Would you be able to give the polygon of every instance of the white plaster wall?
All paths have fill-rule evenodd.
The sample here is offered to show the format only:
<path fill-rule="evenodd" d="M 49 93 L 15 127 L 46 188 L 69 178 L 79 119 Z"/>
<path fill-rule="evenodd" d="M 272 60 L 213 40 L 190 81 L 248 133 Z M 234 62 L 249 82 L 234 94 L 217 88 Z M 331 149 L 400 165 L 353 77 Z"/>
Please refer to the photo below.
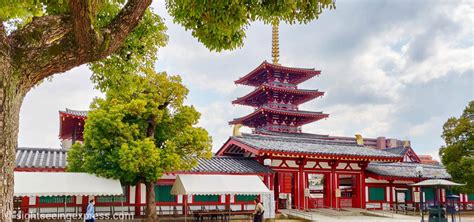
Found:
<path fill-rule="evenodd" d="M 140 186 L 141 190 L 140 189 L 141 193 L 141 200 L 140 200 L 141 202 L 139 203 L 144 204 L 146 203 L 146 188 L 145 184 L 140 184 L 141 188 Z"/>
<path fill-rule="evenodd" d="M 327 162 L 321 162 L 319 163 L 322 168 L 325 169 L 330 169 L 331 168 Z"/>
<path fill-rule="evenodd" d="M 282 162 L 283 161 L 278 159 L 276 160 L 272 160 L 272 162 L 271 166 L 278 167 Z"/>
<path fill-rule="evenodd" d="M 337 167 L 335 168 L 338 169 L 344 169 L 347 165 L 347 163 L 339 163 Z"/>
<path fill-rule="evenodd" d="M 36 203 L 36 197 L 29 197 L 29 205 L 35 205 Z M 82 198 L 77 198 L 80 199 L 82 200 Z"/>
<path fill-rule="evenodd" d="M 136 188 L 135 186 L 130 186 L 129 199 L 130 197 L 130 203 L 133 204 L 135 203 L 135 198 L 136 200 L 135 196 Z"/>
<path fill-rule="evenodd" d="M 352 163 L 349 165 L 353 168 L 352 169 L 356 170 L 360 170 L 361 169 L 358 165 L 357 163 Z"/>
<path fill-rule="evenodd" d="M 305 168 L 313 168 L 316 164 L 316 162 L 314 161 L 308 161 L 305 166 Z"/>
<path fill-rule="evenodd" d="M 293 167 L 296 168 L 299 166 L 297 165 L 295 160 L 287 160 L 286 163 L 289 167 Z"/>
<path fill-rule="evenodd" d="M 384 180 L 377 180 L 373 178 L 369 178 L 371 177 L 365 179 L 366 184 L 367 183 L 388 183 L 388 181 Z"/>
<path fill-rule="evenodd" d="M 177 175 L 175 174 L 165 174 L 159 179 L 176 179 Z"/>

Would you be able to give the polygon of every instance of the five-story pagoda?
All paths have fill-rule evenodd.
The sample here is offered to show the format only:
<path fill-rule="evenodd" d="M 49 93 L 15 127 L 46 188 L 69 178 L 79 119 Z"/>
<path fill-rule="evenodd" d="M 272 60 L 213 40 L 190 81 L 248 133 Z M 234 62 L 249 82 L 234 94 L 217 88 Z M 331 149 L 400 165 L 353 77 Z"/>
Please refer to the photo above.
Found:
<path fill-rule="evenodd" d="M 246 105 L 254 107 L 255 111 L 250 114 L 240 118 L 235 119 L 229 124 L 241 124 L 253 128 L 256 133 L 274 132 L 297 133 L 301 133 L 301 126 L 305 124 L 319 120 L 329 116 L 321 112 L 315 112 L 299 110 L 298 105 L 321 96 L 325 93 L 317 90 L 298 89 L 298 84 L 320 74 L 320 70 L 302 68 L 286 67 L 278 64 L 279 49 L 278 42 L 278 25 L 273 25 L 273 33 L 272 50 L 273 64 L 269 63 L 265 61 L 250 73 L 239 79 L 234 83 L 256 87 L 256 89 L 245 96 L 238 98 L 231 103 L 235 104 Z"/>

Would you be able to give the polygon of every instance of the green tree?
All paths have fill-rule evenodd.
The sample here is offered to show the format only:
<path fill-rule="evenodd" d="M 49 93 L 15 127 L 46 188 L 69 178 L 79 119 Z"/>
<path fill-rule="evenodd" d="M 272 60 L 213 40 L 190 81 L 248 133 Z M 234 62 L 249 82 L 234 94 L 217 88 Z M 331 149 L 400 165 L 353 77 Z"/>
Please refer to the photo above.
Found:
<path fill-rule="evenodd" d="M 37 0 L 22 1 L 12 0 L 2 0 L 0 6 L 0 182 L 0 221 L 10 221 L 13 208 L 13 176 L 15 152 L 18 137 L 19 111 L 24 97 L 30 89 L 52 75 L 65 72 L 81 64 L 90 64 L 94 74 L 92 78 L 99 89 L 104 90 L 121 85 L 121 80 L 131 78 L 126 70 L 132 70 L 141 65 L 152 66 L 156 57 L 157 49 L 165 44 L 167 38 L 164 32 L 165 28 L 160 17 L 149 9 L 152 0 Z M 221 51 L 242 46 L 246 29 L 252 21 L 260 20 L 267 22 L 279 20 L 291 23 L 305 23 L 317 18 L 325 9 L 334 7 L 333 0 L 314 0 L 310 1 L 298 0 L 286 1 L 282 0 L 272 1 L 253 0 L 199 1 L 167 0 L 165 5 L 175 21 L 191 31 L 196 38 L 211 50 Z"/>
<path fill-rule="evenodd" d="M 182 103 L 189 91 L 181 84 L 180 76 L 168 76 L 164 73 L 156 73 L 150 70 L 146 75 L 136 76 L 136 80 L 129 82 L 128 90 L 108 90 L 105 99 L 95 99 L 88 114 L 88 119 L 85 125 L 83 144 L 78 143 L 74 144 L 68 155 L 68 170 L 87 172 L 110 178 L 120 179 L 123 184 L 134 185 L 138 182 L 146 183 L 147 205 L 146 216 L 151 220 L 156 219 L 156 210 L 154 184 L 164 173 L 190 169 L 196 162 L 189 159 L 190 156 L 210 158 L 211 154 L 211 138 L 203 128 L 195 127 L 200 117 L 199 113 L 191 106 L 186 106 Z"/>
<path fill-rule="evenodd" d="M 458 118 L 452 117 L 447 120 L 443 127 L 443 132 L 442 137 L 445 141 L 446 145 L 440 148 L 439 152 L 443 164 L 451 175 L 453 180 L 460 183 L 466 183 L 466 185 L 459 188 L 459 191 L 474 194 L 474 101 L 471 101 L 468 106 L 464 109 L 463 114 Z"/>

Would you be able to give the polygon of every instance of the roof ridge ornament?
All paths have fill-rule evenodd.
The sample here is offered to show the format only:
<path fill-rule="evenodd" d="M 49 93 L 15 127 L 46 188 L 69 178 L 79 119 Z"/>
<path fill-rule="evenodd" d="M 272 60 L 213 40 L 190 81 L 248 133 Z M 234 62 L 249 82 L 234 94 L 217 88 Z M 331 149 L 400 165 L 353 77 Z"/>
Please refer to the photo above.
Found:
<path fill-rule="evenodd" d="M 272 22 L 272 60 L 273 64 L 277 65 L 281 65 L 279 63 L 279 19 L 278 21 L 277 19 Z"/>
<path fill-rule="evenodd" d="M 242 136 L 242 133 L 240 131 L 241 126 L 242 128 L 242 124 L 235 124 L 233 128 L 233 136 Z"/>
<path fill-rule="evenodd" d="M 355 136 L 357 144 L 358 145 L 363 146 L 364 144 L 364 140 L 361 134 L 356 134 Z"/>

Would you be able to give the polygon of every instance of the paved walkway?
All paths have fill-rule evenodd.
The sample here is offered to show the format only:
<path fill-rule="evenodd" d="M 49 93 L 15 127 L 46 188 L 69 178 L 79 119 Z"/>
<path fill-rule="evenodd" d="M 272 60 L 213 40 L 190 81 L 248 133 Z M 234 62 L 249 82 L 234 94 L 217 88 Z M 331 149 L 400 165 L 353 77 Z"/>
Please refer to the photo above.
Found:
<path fill-rule="evenodd" d="M 377 216 L 355 215 L 348 215 L 340 216 L 323 214 L 319 212 L 305 212 L 304 215 L 289 211 L 281 212 L 293 216 L 303 217 L 306 219 L 317 222 L 341 222 L 345 221 L 352 222 L 420 222 L 421 219 L 420 216 L 400 215 L 401 214 L 384 213 L 384 216 Z M 474 222 L 474 215 L 463 215 L 460 222 Z M 429 221 L 426 215 L 425 217 L 425 221 Z M 455 222 L 459 221 L 457 217 Z M 450 219 L 447 221 L 449 222 L 452 220 Z"/>

